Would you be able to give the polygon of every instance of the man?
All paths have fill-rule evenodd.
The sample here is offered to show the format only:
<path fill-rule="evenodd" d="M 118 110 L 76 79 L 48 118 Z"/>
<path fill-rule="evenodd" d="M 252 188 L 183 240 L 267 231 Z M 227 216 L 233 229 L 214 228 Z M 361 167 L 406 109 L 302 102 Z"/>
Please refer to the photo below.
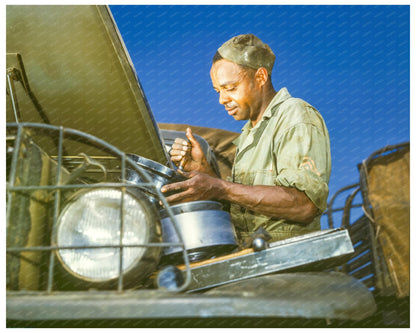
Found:
<path fill-rule="evenodd" d="M 170 204 L 194 200 L 216 200 L 230 202 L 230 214 L 238 235 L 242 241 L 248 240 L 255 230 L 262 226 L 272 237 L 272 242 L 318 230 L 320 229 L 320 216 L 326 208 L 326 204 L 331 165 L 329 135 L 325 123 L 318 111 L 301 99 L 292 98 L 285 87 L 276 93 L 271 81 L 271 72 L 274 64 L 275 56 L 269 46 L 251 33 L 235 37 L 223 44 L 214 56 L 210 74 L 214 89 L 218 92 L 220 102 L 235 120 L 247 120 L 241 134 L 235 141 L 237 148 L 231 177 L 227 180 L 219 179 L 210 168 L 201 149 L 189 128 L 186 133 L 192 149 L 185 140 L 178 139 L 172 147 L 171 154 L 172 161 L 178 165 L 188 155 L 188 162 L 183 166 L 188 180 L 164 186 L 161 191 L 168 195 L 170 191 L 182 191 L 166 197 Z"/>

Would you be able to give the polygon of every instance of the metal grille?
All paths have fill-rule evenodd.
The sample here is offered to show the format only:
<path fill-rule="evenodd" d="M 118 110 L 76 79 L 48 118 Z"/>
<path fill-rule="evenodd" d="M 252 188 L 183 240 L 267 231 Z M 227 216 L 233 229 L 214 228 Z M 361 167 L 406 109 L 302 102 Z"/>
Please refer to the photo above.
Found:
<path fill-rule="evenodd" d="M 377 230 L 377 225 L 375 224 L 371 205 L 369 201 L 369 197 L 366 179 L 366 166 L 371 167 L 373 161 L 380 156 L 388 155 L 409 147 L 409 142 L 395 145 L 387 146 L 374 152 L 359 166 L 360 172 L 360 182 L 346 186 L 337 191 L 328 204 L 328 208 L 325 213 L 328 218 L 328 223 L 331 228 L 334 224 L 334 216 L 338 213 L 342 214 L 337 216 L 340 220 L 338 224 L 343 228 L 348 230 L 355 250 L 354 257 L 352 258 L 339 269 L 354 277 L 359 280 L 367 286 L 369 290 L 376 294 L 385 295 L 390 295 L 394 293 L 391 278 L 387 268 L 386 260 L 383 255 Z M 340 201 L 343 197 L 345 200 L 340 207 L 334 207 L 334 203 Z"/>
<path fill-rule="evenodd" d="M 46 254 L 46 265 L 41 267 L 43 280 L 37 291 L 50 293 L 54 291 L 56 252 L 63 249 L 112 248 L 120 248 L 120 260 L 118 280 L 116 292 L 124 291 L 122 270 L 123 250 L 127 247 L 160 247 L 181 246 L 183 250 L 183 258 L 186 268 L 185 283 L 176 290 L 181 291 L 186 289 L 190 279 L 188 255 L 177 228 L 180 243 L 150 243 L 123 245 L 122 240 L 124 221 L 124 195 L 129 188 L 152 191 L 163 205 L 172 220 L 176 223 L 171 210 L 163 195 L 155 188 L 151 178 L 144 169 L 139 166 L 124 153 L 108 143 L 93 136 L 76 130 L 49 125 L 29 123 L 8 123 L 7 128 L 7 234 L 8 282 L 13 276 L 13 260 L 29 262 L 34 254 Z M 58 247 L 54 244 L 52 236 L 56 230 L 58 217 L 62 209 L 62 200 L 69 193 L 83 189 L 94 189 L 97 188 L 115 188 L 121 190 L 120 227 L 120 245 Z M 28 245 L 30 237 L 16 234 L 24 229 L 31 228 L 30 214 L 35 204 L 39 204 L 43 213 L 46 205 L 51 222 L 45 244 L 32 246 Z M 34 175 L 40 172 L 38 164 L 29 159 L 35 155 L 37 161 L 48 158 L 50 167 L 48 173 L 50 181 L 32 182 Z M 126 168 L 131 168 L 147 181 L 138 185 L 126 182 Z M 96 162 L 82 170 L 83 178 L 78 177 L 82 162 L 87 156 L 83 151 L 91 151 L 99 153 L 90 158 Z M 79 156 L 69 156 L 65 155 L 66 148 L 79 144 Z M 30 149 L 31 145 L 36 145 L 40 147 L 40 153 Z M 11 289 L 18 292 L 26 292 L 19 287 Z M 25 158 L 31 165 L 24 165 Z M 35 265 L 39 263 L 35 260 L 30 264 Z M 23 223 L 29 219 L 29 226 Z"/>
<path fill-rule="evenodd" d="M 372 227 L 365 215 L 362 215 L 362 210 L 363 204 L 361 196 L 357 195 L 361 193 L 361 188 L 359 183 L 355 183 L 344 187 L 337 191 L 328 203 L 328 208 L 325 213 L 328 217 L 328 221 L 329 225 L 333 226 L 335 217 L 339 219 L 338 223 L 342 228 L 346 228 L 349 232 L 354 249 L 354 255 L 351 259 L 338 269 L 356 278 L 366 285 L 370 291 L 374 291 L 376 284 L 376 265 L 378 265 L 378 260 L 375 250 L 375 242 Z M 338 207 L 334 207 L 335 202 L 340 201 L 342 197 L 345 201 Z M 356 220 L 356 216 L 360 216 Z"/>

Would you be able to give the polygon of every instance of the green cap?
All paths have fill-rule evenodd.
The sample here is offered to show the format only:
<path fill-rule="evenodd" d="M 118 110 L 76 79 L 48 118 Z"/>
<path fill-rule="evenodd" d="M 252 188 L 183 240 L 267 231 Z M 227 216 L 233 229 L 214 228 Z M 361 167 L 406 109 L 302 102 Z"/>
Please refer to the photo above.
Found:
<path fill-rule="evenodd" d="M 262 42 L 259 38 L 252 34 L 243 34 L 232 38 L 226 42 L 218 49 L 218 53 L 225 59 L 235 63 L 255 69 L 262 67 L 266 68 L 270 76 L 275 60 L 275 55 L 268 45 Z"/>

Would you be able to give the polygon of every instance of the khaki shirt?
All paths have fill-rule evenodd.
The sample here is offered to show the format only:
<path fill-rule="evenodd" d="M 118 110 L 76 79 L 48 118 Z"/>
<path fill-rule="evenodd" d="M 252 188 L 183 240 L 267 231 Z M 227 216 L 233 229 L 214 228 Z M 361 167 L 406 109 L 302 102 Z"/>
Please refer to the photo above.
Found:
<path fill-rule="evenodd" d="M 237 148 L 231 176 L 228 180 L 237 183 L 248 185 L 266 185 L 292 187 L 304 192 L 318 208 L 321 215 L 326 208 L 331 167 L 330 145 L 328 132 L 323 119 L 317 110 L 303 100 L 296 98 L 292 98 L 286 88 L 282 88 L 275 96 L 265 111 L 261 119 L 253 129 L 249 120 L 243 128 L 241 135 L 233 142 Z M 249 236 L 260 226 L 270 233 L 273 241 L 279 240 L 315 231 L 320 229 L 320 214 L 316 217 L 312 223 L 306 225 L 278 218 L 274 218 L 255 213 L 233 203 L 230 210 L 232 220 L 240 237 L 244 239 Z"/>

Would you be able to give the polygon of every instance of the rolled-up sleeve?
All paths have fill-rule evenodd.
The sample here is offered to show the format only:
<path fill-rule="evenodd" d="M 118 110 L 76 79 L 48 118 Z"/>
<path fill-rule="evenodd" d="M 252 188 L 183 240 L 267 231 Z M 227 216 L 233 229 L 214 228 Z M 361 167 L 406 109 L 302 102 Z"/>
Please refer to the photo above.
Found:
<path fill-rule="evenodd" d="M 300 123 L 291 127 L 278 137 L 274 147 L 277 158 L 276 163 L 277 170 L 276 185 L 288 187 L 293 187 L 305 193 L 322 213 L 326 208 L 329 190 L 328 185 L 330 174 L 331 163 L 330 158 L 328 133 L 324 130 L 308 123 Z"/>

